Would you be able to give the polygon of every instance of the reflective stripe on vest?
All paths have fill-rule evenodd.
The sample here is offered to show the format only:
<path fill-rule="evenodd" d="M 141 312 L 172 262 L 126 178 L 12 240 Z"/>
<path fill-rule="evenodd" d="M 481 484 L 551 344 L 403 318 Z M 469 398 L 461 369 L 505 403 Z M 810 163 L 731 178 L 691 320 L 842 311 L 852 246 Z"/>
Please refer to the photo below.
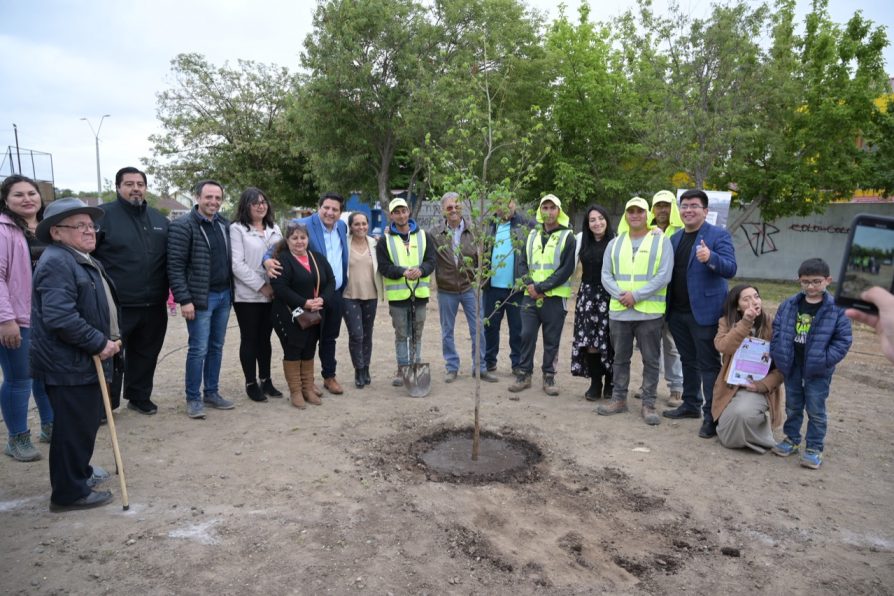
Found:
<path fill-rule="evenodd" d="M 633 244 L 626 232 L 619 235 L 615 241 L 611 255 L 613 276 L 621 291 L 634 292 L 647 284 L 657 274 L 663 250 L 663 236 L 647 233 L 634 256 L 633 251 Z M 653 295 L 635 303 L 634 310 L 648 314 L 663 314 L 666 309 L 666 299 L 667 285 Z M 610 301 L 610 310 L 622 311 L 627 308 L 613 297 Z"/>
<path fill-rule="evenodd" d="M 566 229 L 557 234 L 553 233 L 549 237 L 545 246 L 542 243 L 540 231 L 534 229 L 529 234 L 526 250 L 529 274 L 535 284 L 546 280 L 558 269 L 561 263 L 562 250 L 571 231 Z M 543 293 L 547 296 L 552 296 L 568 298 L 572 295 L 570 277 L 566 281 L 554 288 Z"/>
<path fill-rule="evenodd" d="M 396 234 L 387 234 L 387 247 L 390 259 L 395 265 L 406 268 L 418 267 L 423 263 L 427 239 L 425 234 L 418 231 L 409 235 L 409 246 L 405 248 L 402 239 Z M 406 278 L 394 279 L 384 277 L 384 290 L 388 301 L 399 301 L 409 299 L 411 293 Z M 427 298 L 430 294 L 430 275 L 416 280 L 415 295 L 420 298 Z M 422 241 L 418 242 L 421 234 Z"/>

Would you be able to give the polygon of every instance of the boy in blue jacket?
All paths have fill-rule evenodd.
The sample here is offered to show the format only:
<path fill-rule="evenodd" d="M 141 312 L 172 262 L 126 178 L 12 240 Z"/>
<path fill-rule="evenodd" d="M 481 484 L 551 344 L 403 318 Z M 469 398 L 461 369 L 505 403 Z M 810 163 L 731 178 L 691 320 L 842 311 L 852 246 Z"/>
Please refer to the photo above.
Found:
<path fill-rule="evenodd" d="M 851 323 L 842 309 L 836 306 L 832 297 L 825 289 L 832 281 L 828 264 L 818 257 L 803 261 L 798 272 L 802 291 L 781 304 L 774 320 L 771 344 L 771 357 L 784 376 L 786 393 L 786 421 L 783 427 L 785 438 L 772 449 L 775 454 L 784 457 L 798 453 L 800 448 L 803 414 L 806 407 L 808 418 L 806 436 L 806 447 L 800 462 L 803 467 L 818 469 L 821 465 L 824 442 L 827 426 L 826 401 L 835 367 L 846 355 L 852 343 Z"/>

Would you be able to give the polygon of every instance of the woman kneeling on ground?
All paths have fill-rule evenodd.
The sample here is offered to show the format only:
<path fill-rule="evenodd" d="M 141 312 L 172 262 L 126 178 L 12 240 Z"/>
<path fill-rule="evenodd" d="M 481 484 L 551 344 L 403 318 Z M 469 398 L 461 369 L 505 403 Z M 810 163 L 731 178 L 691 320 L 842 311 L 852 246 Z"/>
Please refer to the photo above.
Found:
<path fill-rule="evenodd" d="M 307 402 L 316 405 L 321 405 L 321 400 L 314 391 L 314 356 L 322 327 L 322 321 L 303 329 L 298 320 L 302 310 L 311 313 L 317 313 L 325 317 L 325 305 L 331 301 L 334 290 L 334 275 L 325 255 L 309 250 L 308 231 L 305 225 L 298 223 L 290 223 L 287 228 L 284 240 L 278 243 L 273 255 L 282 265 L 282 275 L 270 281 L 275 295 L 273 310 L 273 326 L 281 342 L 284 354 L 283 367 L 289 389 L 292 406 L 304 409 Z"/>
<path fill-rule="evenodd" d="M 719 321 L 719 328 L 714 342 L 716 349 L 723 355 L 723 365 L 714 387 L 714 397 L 712 407 L 713 418 L 718 421 L 717 432 L 721 444 L 728 448 L 740 448 L 747 447 L 762 454 L 775 445 L 772 429 L 781 426 L 784 421 L 782 387 L 783 378 L 780 371 L 773 366 L 765 378 L 746 385 L 733 385 L 726 382 L 732 359 L 739 347 L 746 338 L 753 337 L 769 341 L 772 335 L 772 318 L 763 312 L 759 291 L 753 285 L 743 284 L 730 289 L 724 307 L 724 315 Z"/>

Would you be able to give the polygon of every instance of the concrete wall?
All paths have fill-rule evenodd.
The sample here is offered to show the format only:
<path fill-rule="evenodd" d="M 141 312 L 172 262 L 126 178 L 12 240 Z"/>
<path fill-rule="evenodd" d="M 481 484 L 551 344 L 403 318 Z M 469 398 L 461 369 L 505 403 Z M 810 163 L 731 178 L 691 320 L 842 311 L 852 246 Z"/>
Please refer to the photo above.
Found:
<path fill-rule="evenodd" d="M 799 264 L 808 258 L 819 257 L 829 263 L 833 277 L 837 278 L 852 219 L 856 214 L 865 213 L 894 217 L 894 204 L 862 204 L 849 203 L 830 205 L 823 214 L 783 218 L 770 223 L 763 223 L 758 214 L 753 215 L 733 236 L 738 266 L 737 278 L 791 280 L 796 278 Z M 734 220 L 737 214 L 733 210 L 729 219 Z"/>

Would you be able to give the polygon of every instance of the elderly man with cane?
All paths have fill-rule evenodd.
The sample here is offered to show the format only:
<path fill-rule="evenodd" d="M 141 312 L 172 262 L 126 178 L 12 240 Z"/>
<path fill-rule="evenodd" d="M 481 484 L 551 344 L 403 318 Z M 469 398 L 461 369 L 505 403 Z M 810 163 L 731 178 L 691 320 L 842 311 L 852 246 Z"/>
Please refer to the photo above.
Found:
<path fill-rule="evenodd" d="M 49 244 L 35 268 L 33 284 L 31 364 L 34 378 L 43 380 L 55 414 L 55 421 L 49 456 L 51 491 L 50 511 L 62 511 L 91 508 L 107 504 L 112 498 L 110 491 L 93 491 L 97 484 L 108 478 L 108 473 L 90 463 L 103 410 L 101 387 L 93 357 L 98 356 L 104 363 L 104 377 L 112 378 L 111 358 L 119 351 L 119 313 L 114 287 L 101 265 L 90 256 L 96 245 L 97 222 L 103 215 L 102 210 L 92 207 L 75 198 L 64 198 L 50 204 L 35 232 L 39 239 Z"/>

